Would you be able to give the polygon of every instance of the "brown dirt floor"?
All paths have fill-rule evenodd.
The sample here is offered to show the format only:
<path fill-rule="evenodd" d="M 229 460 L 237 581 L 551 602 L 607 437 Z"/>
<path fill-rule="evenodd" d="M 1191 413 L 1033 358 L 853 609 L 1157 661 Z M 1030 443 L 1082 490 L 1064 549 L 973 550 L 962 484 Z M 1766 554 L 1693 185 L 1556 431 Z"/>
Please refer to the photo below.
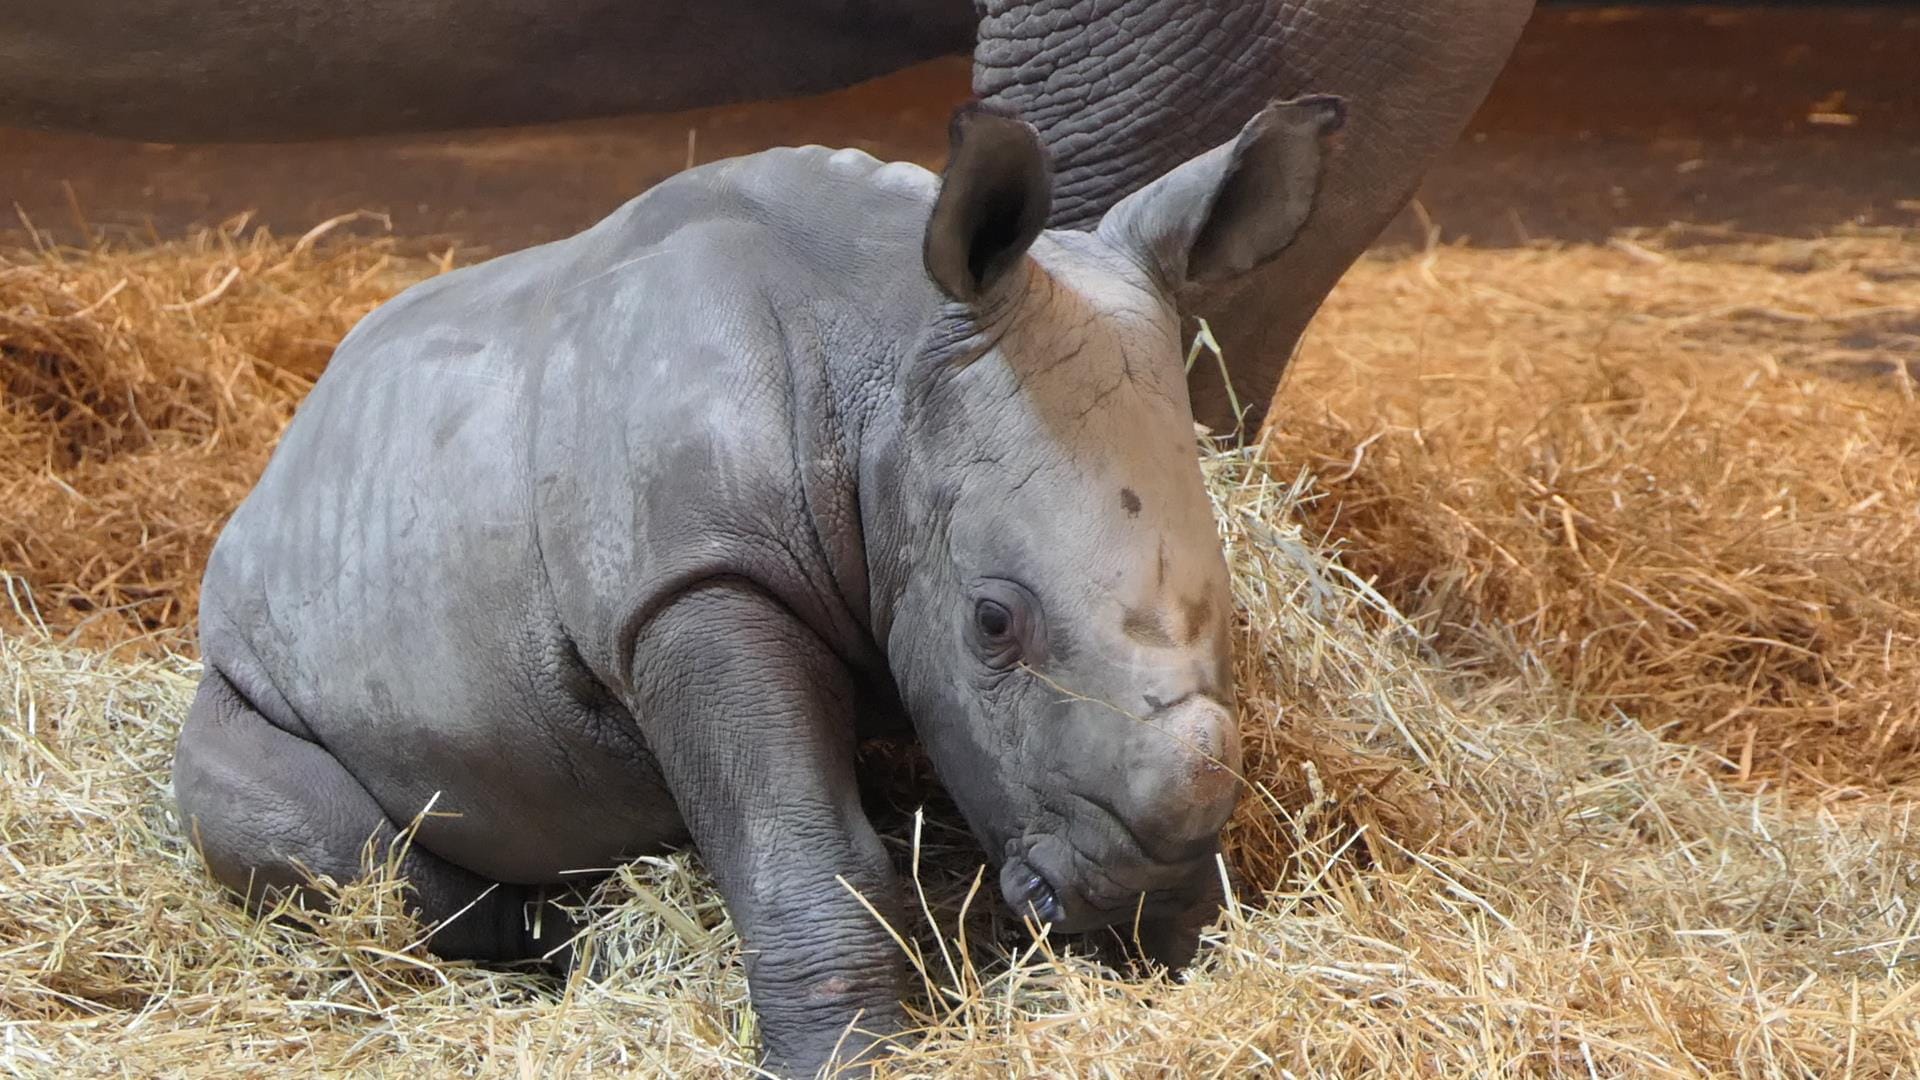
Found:
<path fill-rule="evenodd" d="M 1552 7 L 1539 9 L 1508 68 L 1462 142 L 1430 174 L 1420 201 L 1448 238 L 1504 246 L 1532 239 L 1596 240 L 1618 228 L 1687 222 L 1806 236 L 1845 224 L 1920 225 L 1920 86 L 1911 59 L 1920 54 L 1920 12 L 1912 7 Z M 36 225 L 73 242 L 80 216 L 93 226 L 170 237 L 251 209 L 257 221 L 290 236 L 337 214 L 369 209 L 390 216 L 396 234 L 437 249 L 452 241 L 498 251 L 574 232 L 693 159 L 706 160 L 793 141 L 858 146 L 881 156 L 934 164 L 944 152 L 944 116 L 967 92 L 967 63 L 955 57 L 825 97 L 659 116 L 485 132 L 260 146 L 162 146 L 0 129 L 0 207 L 16 202 Z M 1417 215 L 1408 213 L 1385 238 L 1386 243 L 1418 246 L 1426 235 Z"/>

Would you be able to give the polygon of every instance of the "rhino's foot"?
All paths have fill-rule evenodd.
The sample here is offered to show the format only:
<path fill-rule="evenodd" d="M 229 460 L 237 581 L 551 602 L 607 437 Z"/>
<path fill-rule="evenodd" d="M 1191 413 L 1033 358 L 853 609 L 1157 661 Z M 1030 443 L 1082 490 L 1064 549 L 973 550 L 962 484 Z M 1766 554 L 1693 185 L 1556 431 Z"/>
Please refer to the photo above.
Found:
<path fill-rule="evenodd" d="M 385 859 L 400 833 L 367 791 L 322 747 L 279 728 L 257 712 L 223 675 L 209 666 L 181 734 L 174 767 L 175 795 L 184 825 L 217 880 L 258 911 L 292 890 L 308 908 L 326 903 L 307 883 L 319 875 L 344 883 L 361 876 L 363 851 L 372 837 L 377 858 Z M 406 846 L 397 869 L 409 885 L 414 915 L 424 924 L 437 927 L 427 941 L 428 950 L 444 958 L 502 962 L 530 961 L 563 975 L 571 965 L 575 922 L 558 904 L 562 890 L 496 883 L 453 865 L 414 845 Z"/>
<path fill-rule="evenodd" d="M 871 1075 L 888 1054 L 909 1044 L 909 1039 L 898 1034 L 883 1035 L 867 1029 L 881 1025 L 856 1023 L 852 1030 L 825 1032 L 785 1053 L 769 1053 L 762 1059 L 761 1068 L 775 1077 L 811 1080 L 817 1076 L 835 1080 L 863 1080 Z M 891 1031 L 899 1025 L 898 1019 L 885 1018 L 885 1029 Z"/>

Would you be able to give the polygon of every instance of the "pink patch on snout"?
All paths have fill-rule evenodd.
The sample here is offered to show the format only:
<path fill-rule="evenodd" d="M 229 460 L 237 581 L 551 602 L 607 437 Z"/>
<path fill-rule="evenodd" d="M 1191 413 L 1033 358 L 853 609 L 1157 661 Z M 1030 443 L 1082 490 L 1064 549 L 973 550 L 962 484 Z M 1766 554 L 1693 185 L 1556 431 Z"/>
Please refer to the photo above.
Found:
<path fill-rule="evenodd" d="M 1239 797 L 1241 759 L 1239 734 L 1234 714 L 1218 702 L 1196 695 L 1176 704 L 1155 718 L 1155 724 L 1173 744 L 1165 751 L 1177 755 L 1177 781 L 1163 790 L 1158 799 L 1163 822 L 1191 836 L 1219 828 Z"/>
<path fill-rule="evenodd" d="M 1239 736 L 1236 722 L 1231 712 L 1218 703 L 1203 697 L 1194 697 L 1175 705 L 1162 722 L 1162 726 L 1169 736 L 1195 757 L 1198 771 L 1204 774 L 1223 772 L 1237 773 L 1240 767 Z"/>

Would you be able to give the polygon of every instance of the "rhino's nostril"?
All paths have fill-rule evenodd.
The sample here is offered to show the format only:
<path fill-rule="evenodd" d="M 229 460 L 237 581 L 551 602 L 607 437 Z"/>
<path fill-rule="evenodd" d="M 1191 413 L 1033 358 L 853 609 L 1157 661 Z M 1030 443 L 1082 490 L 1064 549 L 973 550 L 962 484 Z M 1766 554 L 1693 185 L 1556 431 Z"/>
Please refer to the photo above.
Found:
<path fill-rule="evenodd" d="M 1060 923 L 1065 920 L 1066 912 L 1065 905 L 1052 884 L 1030 866 L 1022 862 L 1008 866 L 1003 882 L 1003 893 L 1008 904 L 1019 916 L 1030 916 L 1042 923 Z"/>
<path fill-rule="evenodd" d="M 1041 922 L 1050 923 L 1063 921 L 1064 907 L 1054 889 L 1043 879 L 1036 875 L 1031 875 L 1027 895 L 1027 906 L 1032 914 Z"/>

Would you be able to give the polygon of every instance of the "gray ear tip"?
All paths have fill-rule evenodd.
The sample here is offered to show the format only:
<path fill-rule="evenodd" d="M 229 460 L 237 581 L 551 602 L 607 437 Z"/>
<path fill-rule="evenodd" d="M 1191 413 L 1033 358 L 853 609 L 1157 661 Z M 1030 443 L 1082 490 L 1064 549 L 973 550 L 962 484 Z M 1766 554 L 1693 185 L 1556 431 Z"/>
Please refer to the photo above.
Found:
<path fill-rule="evenodd" d="M 1331 135 L 1344 129 L 1348 118 L 1348 105 L 1345 98 L 1335 95 L 1317 95 L 1300 100 L 1302 104 L 1310 106 L 1320 112 L 1320 134 Z"/>
<path fill-rule="evenodd" d="M 1263 115 L 1277 117 L 1285 115 L 1290 119 L 1298 117 L 1316 125 L 1318 134 L 1323 137 L 1334 135 L 1346 126 L 1348 115 L 1348 103 L 1343 96 L 1329 94 L 1314 94 L 1274 102 L 1263 111 Z"/>
<path fill-rule="evenodd" d="M 1010 134 L 1018 133 L 1039 146 L 1038 130 L 1010 110 L 996 106 L 976 98 L 957 107 L 949 121 L 949 137 L 951 145 L 958 146 L 971 128 L 979 126 L 986 130 Z"/>
<path fill-rule="evenodd" d="M 1051 205 L 1052 183 L 1050 162 L 1036 129 L 1016 117 L 976 101 L 960 107 L 951 117 L 949 154 L 923 237 L 922 261 L 935 285 L 950 299 L 971 304 L 987 295 L 1019 262 L 1046 225 Z"/>

